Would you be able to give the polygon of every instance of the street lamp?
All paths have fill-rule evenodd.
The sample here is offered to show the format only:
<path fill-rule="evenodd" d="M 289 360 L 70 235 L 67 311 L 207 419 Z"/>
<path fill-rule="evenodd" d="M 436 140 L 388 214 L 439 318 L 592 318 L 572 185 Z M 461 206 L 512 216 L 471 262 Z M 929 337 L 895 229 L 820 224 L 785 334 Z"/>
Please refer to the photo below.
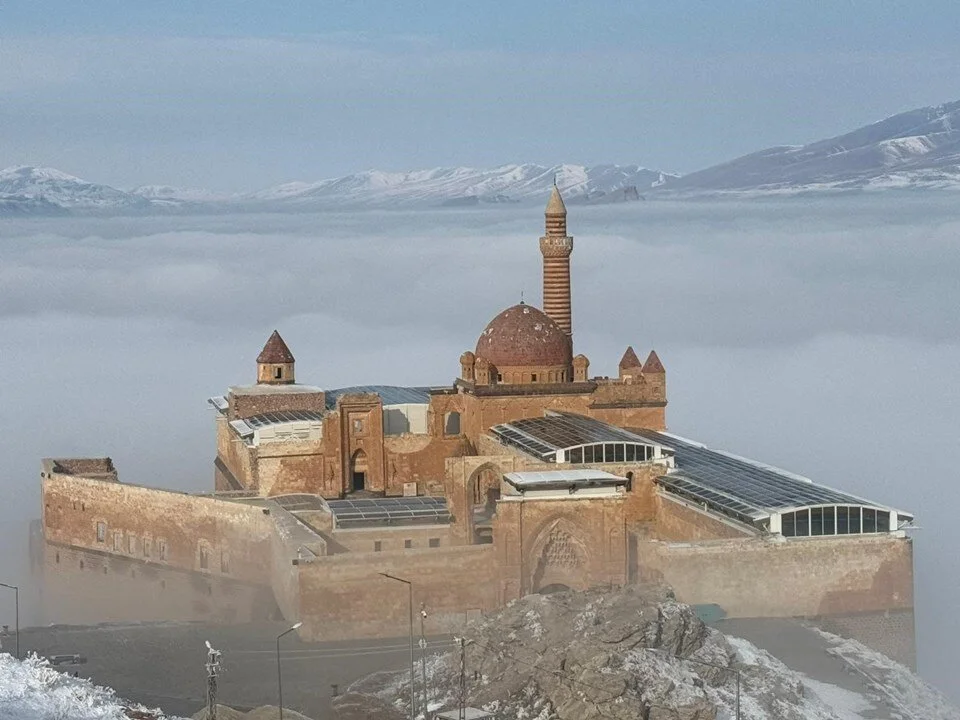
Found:
<path fill-rule="evenodd" d="M 406 584 L 409 592 L 409 638 L 410 660 L 410 719 L 414 720 L 415 716 L 415 669 L 414 646 L 414 619 L 412 582 L 383 572 L 378 573 L 378 574 L 389 579 Z"/>
<path fill-rule="evenodd" d="M 735 674 L 736 682 L 736 697 L 735 712 L 736 720 L 740 720 L 740 693 L 741 675 L 739 670 L 730 667 L 678 655 L 672 655 L 675 659 L 702 665 L 710 667 Z M 655 653 L 658 649 L 653 648 L 644 648 Z M 671 655 L 662 650 L 658 650 L 665 655 Z"/>
<path fill-rule="evenodd" d="M 296 630 L 302 626 L 302 622 L 298 622 L 277 636 L 276 643 L 277 670 L 278 674 L 278 688 L 279 710 L 279 718 L 282 720 L 283 716 L 282 682 L 280 655 L 280 639 L 284 636 Z"/>
<path fill-rule="evenodd" d="M 14 590 L 15 594 L 15 622 L 16 644 L 16 656 L 19 661 L 20 657 L 19 634 L 19 591 L 18 586 L 11 585 L 3 583 L 0 583 L 0 587 L 3 587 Z"/>

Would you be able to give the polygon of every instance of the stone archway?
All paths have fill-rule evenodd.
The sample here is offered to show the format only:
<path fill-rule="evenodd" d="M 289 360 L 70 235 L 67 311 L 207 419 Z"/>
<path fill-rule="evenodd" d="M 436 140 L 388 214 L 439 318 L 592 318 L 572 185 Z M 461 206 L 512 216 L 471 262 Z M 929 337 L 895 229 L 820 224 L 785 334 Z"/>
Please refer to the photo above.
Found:
<path fill-rule="evenodd" d="M 501 469 L 493 463 L 485 463 L 473 470 L 467 482 L 467 501 L 476 513 L 492 515 L 495 510 L 496 501 L 500 499 L 502 475 Z"/>
<path fill-rule="evenodd" d="M 578 526 L 565 518 L 558 518 L 547 522 L 538 534 L 532 546 L 531 559 L 530 591 L 536 593 L 544 591 L 553 592 L 563 589 L 586 589 L 590 583 L 590 557 Z"/>

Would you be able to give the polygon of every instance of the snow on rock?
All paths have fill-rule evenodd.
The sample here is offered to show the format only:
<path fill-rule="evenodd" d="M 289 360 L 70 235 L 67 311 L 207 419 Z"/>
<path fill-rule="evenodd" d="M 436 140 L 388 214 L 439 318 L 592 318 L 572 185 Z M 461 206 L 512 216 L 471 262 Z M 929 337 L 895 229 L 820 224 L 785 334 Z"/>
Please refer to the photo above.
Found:
<path fill-rule="evenodd" d="M 636 720 L 731 720 L 736 716 L 738 675 L 740 715 L 744 720 L 862 720 L 885 717 L 933 720 L 956 720 L 959 712 L 907 670 L 864 647 L 838 638 L 834 650 L 877 677 L 908 711 L 890 712 L 886 697 L 867 697 L 851 690 L 809 679 L 745 640 L 728 637 L 701 622 L 692 608 L 675 601 L 666 588 L 630 587 L 618 591 L 530 595 L 466 627 L 466 703 L 493 713 L 497 720 Z M 351 703 L 365 697 L 367 710 L 393 714 L 382 717 L 401 717 L 408 712 L 409 688 L 407 671 L 371 675 L 348 688 Z M 459 652 L 431 656 L 426 669 L 431 708 L 455 708 L 458 702 Z"/>
<path fill-rule="evenodd" d="M 52 668 L 45 659 L 32 656 L 20 662 L 7 653 L 0 653 L 0 720 L 100 720 L 159 719 L 164 717 L 161 712 L 125 703 L 111 690 L 97 686 L 87 680 L 66 675 Z"/>
<path fill-rule="evenodd" d="M 856 641 L 843 638 L 820 630 L 815 631 L 829 643 L 828 652 L 842 659 L 849 669 L 863 680 L 886 704 L 906 718 L 943 718 L 951 720 L 960 720 L 960 710 L 954 706 L 938 691 L 925 682 L 908 668 Z"/>

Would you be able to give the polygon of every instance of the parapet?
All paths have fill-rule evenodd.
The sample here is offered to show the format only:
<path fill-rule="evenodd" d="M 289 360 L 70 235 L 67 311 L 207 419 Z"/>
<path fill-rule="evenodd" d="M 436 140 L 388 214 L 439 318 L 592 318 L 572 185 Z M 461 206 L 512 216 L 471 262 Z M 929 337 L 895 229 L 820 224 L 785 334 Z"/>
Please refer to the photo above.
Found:
<path fill-rule="evenodd" d="M 55 474 L 76 476 L 109 481 L 118 482 L 118 474 L 111 458 L 104 457 L 102 458 L 47 458 L 42 461 L 42 473 L 49 475 Z"/>

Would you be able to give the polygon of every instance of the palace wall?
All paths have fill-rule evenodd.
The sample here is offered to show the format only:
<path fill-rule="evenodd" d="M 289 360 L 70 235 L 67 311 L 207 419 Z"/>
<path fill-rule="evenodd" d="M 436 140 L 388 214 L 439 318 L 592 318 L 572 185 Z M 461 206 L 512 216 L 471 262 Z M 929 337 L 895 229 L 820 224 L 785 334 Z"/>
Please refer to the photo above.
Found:
<path fill-rule="evenodd" d="M 205 574 L 95 551 L 44 543 L 40 568 L 33 568 L 42 574 L 40 585 L 40 623 L 76 624 L 94 624 L 107 622 L 204 621 L 239 623 L 276 618 L 280 615 L 273 593 L 267 585 L 239 581 L 228 577 Z"/>
<path fill-rule="evenodd" d="M 740 538 L 757 536 L 758 532 L 747 526 L 704 511 L 691 502 L 662 493 L 656 493 L 656 517 L 655 530 L 657 538 L 667 541 L 687 542 L 692 541 Z"/>
<path fill-rule="evenodd" d="M 130 620 L 207 620 L 237 621 L 276 614 L 277 605 L 292 618 L 298 613 L 299 591 L 294 559 L 301 551 L 310 556 L 324 556 L 327 551 L 323 538 L 305 528 L 291 514 L 275 505 L 250 504 L 44 471 L 42 481 L 45 607 L 49 616 L 87 622 Z"/>
<path fill-rule="evenodd" d="M 716 540 L 696 543 L 674 543 L 634 540 L 636 564 L 631 573 L 640 581 L 662 581 L 673 587 L 678 600 L 691 604 L 716 603 L 731 617 L 803 617 L 861 641 L 908 664 L 915 663 L 913 627 L 913 551 L 911 539 L 886 535 L 867 535 L 833 538 Z"/>
<path fill-rule="evenodd" d="M 298 564 L 303 627 L 299 632 L 305 640 L 322 641 L 362 637 L 385 637 L 405 635 L 409 627 L 408 588 L 400 582 L 379 576 L 382 571 L 414 582 L 414 611 L 419 632 L 419 604 L 424 602 L 428 616 L 425 625 L 427 634 L 454 632 L 467 621 L 497 608 L 497 573 L 493 545 L 480 545 L 394 552 L 336 555 L 315 562 Z"/>

